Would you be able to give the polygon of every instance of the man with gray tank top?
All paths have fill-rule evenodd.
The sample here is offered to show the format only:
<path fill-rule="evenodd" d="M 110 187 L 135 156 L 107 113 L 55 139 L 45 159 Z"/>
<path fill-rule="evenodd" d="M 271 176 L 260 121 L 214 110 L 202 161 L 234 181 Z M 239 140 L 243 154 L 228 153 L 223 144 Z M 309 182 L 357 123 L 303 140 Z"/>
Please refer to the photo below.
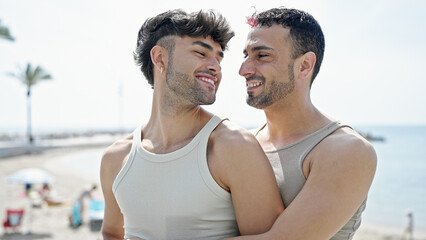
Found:
<path fill-rule="evenodd" d="M 275 8 L 254 15 L 248 18 L 248 22 L 251 26 L 244 51 L 245 59 L 238 73 L 246 79 L 248 104 L 264 111 L 267 120 L 265 125 L 255 131 L 255 135 L 268 157 L 273 167 L 285 207 L 285 210 L 267 233 L 255 236 L 240 237 L 244 239 L 289 239 L 318 240 L 331 239 L 335 240 L 352 239 L 360 224 L 361 214 L 365 208 L 367 195 L 375 173 L 377 159 L 373 147 L 351 128 L 323 114 L 311 103 L 310 94 L 312 83 L 319 71 L 324 52 L 324 36 L 318 23 L 310 14 L 296 9 Z"/>
<path fill-rule="evenodd" d="M 181 10 L 171 10 L 148 19 L 139 30 L 135 59 L 153 89 L 152 111 L 149 121 L 123 140 L 118 141 L 108 148 L 103 155 L 101 166 L 101 181 L 105 202 L 105 214 L 101 232 L 104 239 L 219 239 L 241 235 L 262 233 L 270 229 L 272 225 L 283 209 L 283 205 L 270 163 L 256 139 L 251 133 L 234 125 L 227 120 L 209 113 L 199 105 L 213 104 L 222 75 L 220 63 L 228 42 L 234 35 L 225 19 L 219 13 L 212 11 L 201 11 L 189 14 Z"/>

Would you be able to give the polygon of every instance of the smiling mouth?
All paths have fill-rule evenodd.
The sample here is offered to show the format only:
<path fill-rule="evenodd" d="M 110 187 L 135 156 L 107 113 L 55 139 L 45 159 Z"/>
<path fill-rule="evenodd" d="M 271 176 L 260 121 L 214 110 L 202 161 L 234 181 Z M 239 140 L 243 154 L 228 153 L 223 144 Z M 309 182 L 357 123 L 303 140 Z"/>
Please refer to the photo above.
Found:
<path fill-rule="evenodd" d="M 196 79 L 203 82 L 207 84 L 213 88 L 217 87 L 216 86 L 217 78 L 211 75 L 205 76 L 207 75 L 198 75 L 200 76 L 196 76 Z"/>
<path fill-rule="evenodd" d="M 246 86 L 247 88 L 251 88 L 256 87 L 262 85 L 262 83 L 261 82 L 257 82 L 255 83 L 247 83 Z"/>
<path fill-rule="evenodd" d="M 247 91 L 251 91 L 258 87 L 263 85 L 263 82 L 259 81 L 255 81 L 257 82 L 247 82 L 246 85 Z"/>
<path fill-rule="evenodd" d="M 214 87 L 215 85 L 215 83 L 212 79 L 204 77 L 199 77 L 201 78 L 197 78 L 202 81 L 210 84 Z"/>

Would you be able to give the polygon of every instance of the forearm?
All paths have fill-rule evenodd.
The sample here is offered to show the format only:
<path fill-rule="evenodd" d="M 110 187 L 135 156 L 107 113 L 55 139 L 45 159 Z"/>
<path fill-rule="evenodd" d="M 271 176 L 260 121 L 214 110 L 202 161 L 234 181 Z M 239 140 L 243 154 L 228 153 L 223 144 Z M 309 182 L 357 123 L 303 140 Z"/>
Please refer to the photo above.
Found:
<path fill-rule="evenodd" d="M 273 238 L 272 239 L 270 235 L 267 231 L 267 233 L 265 233 L 257 235 L 249 235 L 241 236 L 230 238 L 222 239 L 225 240 L 267 240 L 271 239 L 272 240 Z"/>
<path fill-rule="evenodd" d="M 103 232 L 102 232 L 98 239 L 96 240 L 123 240 L 123 238 L 115 235 Z"/>

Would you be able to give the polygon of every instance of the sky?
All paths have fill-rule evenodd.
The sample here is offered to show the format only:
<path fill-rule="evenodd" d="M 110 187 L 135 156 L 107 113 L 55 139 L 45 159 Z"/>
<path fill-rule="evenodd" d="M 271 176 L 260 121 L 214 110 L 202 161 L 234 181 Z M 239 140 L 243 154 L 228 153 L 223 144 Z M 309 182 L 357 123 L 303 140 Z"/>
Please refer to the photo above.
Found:
<path fill-rule="evenodd" d="M 47 0 L 0 0 L 0 17 L 2 24 L 8 27 L 16 40 L 12 42 L 0 38 L 0 132 L 25 132 L 27 116 L 26 101 L 26 87 L 16 79 L 7 75 L 8 72 L 17 72 L 18 67 L 30 62 L 41 66 L 53 76 L 52 80 L 41 82 L 32 89 L 32 120 L 34 132 L 74 129 L 131 129 L 147 121 L 151 112 L 152 90 L 133 60 L 133 53 L 139 28 L 147 18 L 171 9 L 180 8 L 189 12 L 205 9 L 214 9 L 220 12 L 229 22 L 236 35 L 230 42 L 222 64 L 222 79 L 215 104 L 205 107 L 215 114 L 228 117 L 231 121 L 248 128 L 259 126 L 266 121 L 263 112 L 248 106 L 245 102 L 246 91 L 244 78 L 237 74 L 243 59 L 242 52 L 249 29 L 245 18 L 254 12 L 281 6 L 296 8 L 309 12 L 318 20 L 324 33 L 326 44 L 325 55 L 321 69 L 312 87 L 311 95 L 314 105 L 324 113 L 351 125 L 426 125 L 426 83 L 424 75 L 426 64 L 426 1 L 418 0 L 352 0 L 346 1 L 330 0 L 320 1 L 316 0 L 210 1 L 149 1 L 77 0 L 69 1 Z"/>

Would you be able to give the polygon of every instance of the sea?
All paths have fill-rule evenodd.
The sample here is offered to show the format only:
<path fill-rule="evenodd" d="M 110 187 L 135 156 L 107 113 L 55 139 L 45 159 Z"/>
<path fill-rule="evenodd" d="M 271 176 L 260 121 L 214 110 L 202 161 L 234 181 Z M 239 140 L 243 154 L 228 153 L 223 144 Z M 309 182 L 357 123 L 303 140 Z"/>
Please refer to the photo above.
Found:
<path fill-rule="evenodd" d="M 355 130 L 378 138 L 382 138 L 382 141 L 371 141 L 376 151 L 378 159 L 376 174 L 368 195 L 367 207 L 362 217 L 362 221 L 374 225 L 381 225 L 398 228 L 403 228 L 407 222 L 407 213 L 412 212 L 414 219 L 414 227 L 418 230 L 426 231 L 426 125 L 422 126 L 371 126 L 364 125 L 360 126 L 354 126 Z M 75 153 L 67 157 L 67 164 L 71 167 L 99 174 L 100 161 L 103 151 L 87 150 Z"/>

